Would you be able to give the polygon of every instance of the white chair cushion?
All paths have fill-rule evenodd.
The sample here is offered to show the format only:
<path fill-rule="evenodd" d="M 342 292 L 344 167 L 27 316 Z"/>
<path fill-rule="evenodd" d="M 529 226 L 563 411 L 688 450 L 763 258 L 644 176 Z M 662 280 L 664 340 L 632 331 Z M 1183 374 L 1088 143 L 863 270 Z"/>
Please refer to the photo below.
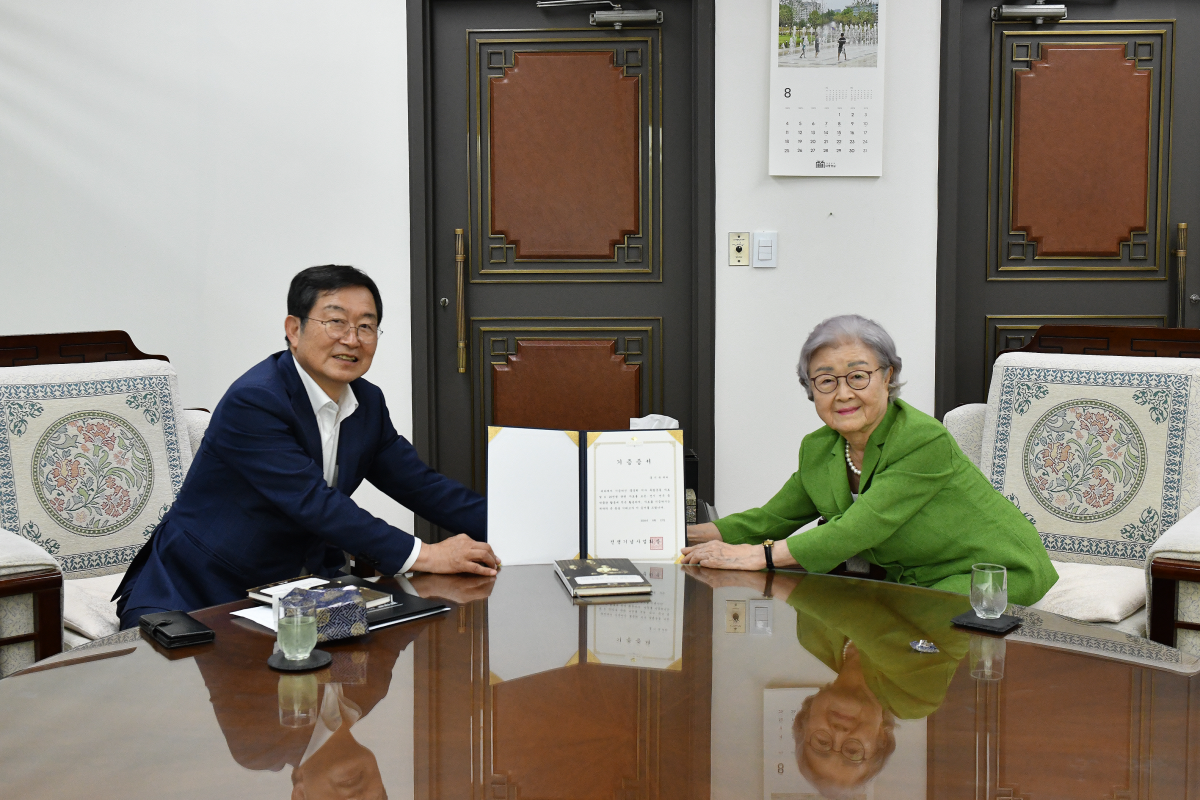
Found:
<path fill-rule="evenodd" d="M 1036 526 L 1053 560 L 1142 567 L 1151 544 L 1170 526 L 1200 503 L 1200 371 L 1200 360 L 1021 353 L 1000 355 L 993 371 L 983 443 L 982 468 L 994 487 L 1017 505 Z"/>
<path fill-rule="evenodd" d="M 63 625 L 68 629 L 75 632 L 90 640 L 100 639 L 115 633 L 119 630 L 119 619 L 116 612 L 116 603 L 110 600 L 123 577 L 122 573 L 64 581 Z"/>
<path fill-rule="evenodd" d="M 0 368 L 0 527 L 17 532 L 56 557 L 66 579 L 123 572 L 179 491 L 193 455 L 182 422 L 176 374 L 169 363 L 156 360 Z"/>
<path fill-rule="evenodd" d="M 198 451 L 207 428 L 211 420 L 211 413 L 200 409 L 183 409 L 182 416 L 185 425 L 192 455 L 194 456 Z"/>
<path fill-rule="evenodd" d="M 1118 623 L 1132 615 L 1144 606 L 1146 597 L 1143 571 L 1139 568 L 1081 563 L 1054 562 L 1053 566 L 1059 575 L 1059 579 L 1043 598 L 1030 607 L 1073 619 L 1088 622 Z"/>
<path fill-rule="evenodd" d="M 1108 626 L 1114 629 L 1130 635 L 1144 638 L 1148 637 L 1147 620 L 1146 610 L 1144 607 L 1125 619 L 1117 623 Z"/>
<path fill-rule="evenodd" d="M 0 576 L 42 570 L 49 568 L 58 568 L 58 561 L 43 548 L 12 532 L 0 529 Z"/>
<path fill-rule="evenodd" d="M 978 403 L 964 405 L 947 412 L 942 422 L 971 462 L 979 467 L 981 463 L 983 433 L 987 408 L 985 404 Z"/>

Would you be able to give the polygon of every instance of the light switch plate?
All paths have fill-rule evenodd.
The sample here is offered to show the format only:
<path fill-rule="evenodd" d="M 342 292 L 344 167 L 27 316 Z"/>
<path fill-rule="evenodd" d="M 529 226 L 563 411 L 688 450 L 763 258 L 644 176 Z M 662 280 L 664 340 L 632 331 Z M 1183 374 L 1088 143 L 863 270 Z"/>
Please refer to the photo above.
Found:
<path fill-rule="evenodd" d="M 770 268 L 776 267 L 778 263 L 778 231 L 759 231 L 753 233 L 752 246 L 752 263 L 753 267 Z"/>
<path fill-rule="evenodd" d="M 750 232 L 729 232 L 729 266 L 747 266 L 750 264 L 751 252 Z"/>
<path fill-rule="evenodd" d="M 746 629 L 746 623 L 747 601 L 743 600 L 726 600 L 726 633 L 745 633 Z"/>
<path fill-rule="evenodd" d="M 748 600 L 747 617 L 748 632 L 752 634 L 767 635 L 772 635 L 772 600 Z"/>

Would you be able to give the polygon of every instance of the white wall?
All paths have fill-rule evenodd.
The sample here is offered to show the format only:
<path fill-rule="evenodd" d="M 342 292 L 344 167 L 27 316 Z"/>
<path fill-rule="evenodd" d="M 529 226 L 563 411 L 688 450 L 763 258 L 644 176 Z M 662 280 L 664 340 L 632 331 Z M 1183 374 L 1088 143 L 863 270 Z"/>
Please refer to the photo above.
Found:
<path fill-rule="evenodd" d="M 360 266 L 376 279 L 385 301 L 384 335 L 369 378 L 384 388 L 398 430 L 411 429 L 405 4 L 392 0 L 2 0 L 0 13 L 0 334 L 117 328 L 127 330 L 143 351 L 168 355 L 178 372 L 185 405 L 213 408 L 229 384 L 249 367 L 282 346 L 288 280 L 303 267 L 332 262 Z M 393 523 L 409 528 L 412 515 L 367 486 L 364 504 Z"/>
<path fill-rule="evenodd" d="M 768 97 L 772 0 L 716 0 L 716 170 L 716 506 L 722 515 L 760 505 L 770 498 L 795 469 L 800 438 L 821 425 L 794 372 L 801 345 L 810 330 L 826 316 L 855 312 L 877 320 L 892 334 L 903 360 L 904 398 L 930 414 L 933 410 L 940 14 L 939 0 L 908 0 L 890 5 L 886 20 L 885 141 L 883 178 L 774 178 L 767 175 Z M 726 266 L 728 231 L 778 230 L 780 266 L 774 270 Z"/>
<path fill-rule="evenodd" d="M 408 302 L 408 186 L 404 4 L 398 0 L 0 0 L 0 334 L 123 327 L 145 351 L 168 354 L 180 375 L 185 405 L 212 407 L 232 380 L 281 344 L 287 280 L 299 269 L 316 263 L 352 263 L 378 280 L 385 299 L 385 335 L 369 377 L 385 389 L 398 430 L 412 428 Z M 884 178 L 772 178 L 767 176 L 768 29 L 772 0 L 717 0 L 717 213 L 716 504 L 724 514 L 765 502 L 793 470 L 800 438 L 820 424 L 795 380 L 794 365 L 803 337 L 824 316 L 854 311 L 876 318 L 894 335 L 904 359 L 905 398 L 932 412 L 933 384 L 939 22 L 938 0 L 908 0 L 888 18 Z M 724 267 L 728 230 L 779 230 L 780 266 L 775 270 Z M 378 514 L 407 527 L 412 516 L 367 488 L 364 502 Z"/>

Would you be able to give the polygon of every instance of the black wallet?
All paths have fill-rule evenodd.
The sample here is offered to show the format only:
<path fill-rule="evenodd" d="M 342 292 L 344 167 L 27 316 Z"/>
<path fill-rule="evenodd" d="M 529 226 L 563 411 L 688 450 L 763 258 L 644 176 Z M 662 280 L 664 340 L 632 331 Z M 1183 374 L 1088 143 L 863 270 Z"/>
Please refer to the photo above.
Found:
<path fill-rule="evenodd" d="M 175 648 L 210 642 L 216 638 L 212 629 L 181 611 L 169 611 L 143 615 L 138 623 L 141 630 L 159 644 L 166 648 Z"/>
<path fill-rule="evenodd" d="M 1021 619 L 1011 615 L 1003 615 L 994 619 L 984 619 L 977 616 L 975 612 L 971 610 L 955 617 L 950 621 L 957 626 L 999 635 L 1007 634 L 1021 625 Z"/>

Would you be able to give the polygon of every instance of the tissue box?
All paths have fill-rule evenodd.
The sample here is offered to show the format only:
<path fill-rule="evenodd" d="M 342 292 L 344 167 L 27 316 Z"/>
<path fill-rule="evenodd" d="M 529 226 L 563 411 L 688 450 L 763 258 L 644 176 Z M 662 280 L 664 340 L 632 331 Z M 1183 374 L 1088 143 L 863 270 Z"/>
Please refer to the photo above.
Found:
<path fill-rule="evenodd" d="M 363 635 L 368 632 L 366 605 L 358 589 L 353 586 L 324 589 L 294 590 L 289 593 L 289 597 L 301 592 L 314 601 L 318 636 L 318 643 L 344 639 Z"/>

